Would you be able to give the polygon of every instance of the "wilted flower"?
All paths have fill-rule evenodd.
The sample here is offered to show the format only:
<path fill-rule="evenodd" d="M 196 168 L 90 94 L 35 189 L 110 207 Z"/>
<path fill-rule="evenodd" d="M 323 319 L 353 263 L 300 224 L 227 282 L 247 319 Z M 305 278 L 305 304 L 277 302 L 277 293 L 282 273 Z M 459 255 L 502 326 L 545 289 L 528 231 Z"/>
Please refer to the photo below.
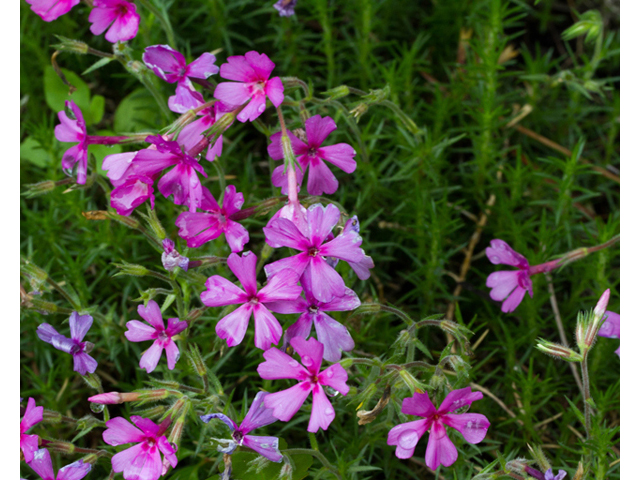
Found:
<path fill-rule="evenodd" d="M 125 0 L 93 0 L 94 7 L 89 15 L 88 19 L 92 24 L 90 28 L 91 32 L 95 35 L 99 35 L 109 28 L 105 36 L 106 40 L 112 43 L 121 42 L 133 39 L 137 35 L 140 20 L 140 16 L 136 11 L 136 4 Z"/>
<path fill-rule="evenodd" d="M 59 470 L 57 476 L 54 475 L 53 466 L 48 449 L 40 449 L 35 452 L 32 460 L 28 465 L 44 480 L 80 480 L 88 474 L 92 467 L 91 463 L 84 463 L 83 460 L 79 460 L 64 467 Z"/>
<path fill-rule="evenodd" d="M 36 401 L 32 398 L 29 397 L 26 410 L 20 423 L 20 446 L 26 462 L 29 463 L 33 460 L 34 454 L 38 449 L 38 435 L 26 435 L 26 432 L 34 425 L 42 421 L 44 408 L 41 406 L 36 407 Z"/>
<path fill-rule="evenodd" d="M 175 267 L 181 267 L 185 272 L 188 271 L 189 258 L 181 255 L 175 248 L 175 243 L 170 239 L 164 239 L 162 243 L 164 251 L 161 256 L 161 260 L 164 268 L 169 271 L 173 271 Z"/>

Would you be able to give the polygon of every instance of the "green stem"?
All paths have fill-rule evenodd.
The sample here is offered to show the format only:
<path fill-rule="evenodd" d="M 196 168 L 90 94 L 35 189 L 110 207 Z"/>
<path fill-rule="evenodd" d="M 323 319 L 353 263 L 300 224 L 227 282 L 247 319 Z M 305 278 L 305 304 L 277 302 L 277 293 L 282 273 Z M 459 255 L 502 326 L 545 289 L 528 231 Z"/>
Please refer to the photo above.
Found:
<path fill-rule="evenodd" d="M 414 326 L 415 322 L 405 313 L 397 308 L 386 305 L 380 305 L 380 310 L 383 311 L 394 314 L 403 320 L 410 326 Z"/>
<path fill-rule="evenodd" d="M 182 297 L 182 292 L 178 284 L 175 280 L 169 279 L 173 289 L 175 295 L 178 308 L 178 315 L 181 320 L 185 320 L 187 315 L 186 316 L 186 312 L 183 298 Z"/>

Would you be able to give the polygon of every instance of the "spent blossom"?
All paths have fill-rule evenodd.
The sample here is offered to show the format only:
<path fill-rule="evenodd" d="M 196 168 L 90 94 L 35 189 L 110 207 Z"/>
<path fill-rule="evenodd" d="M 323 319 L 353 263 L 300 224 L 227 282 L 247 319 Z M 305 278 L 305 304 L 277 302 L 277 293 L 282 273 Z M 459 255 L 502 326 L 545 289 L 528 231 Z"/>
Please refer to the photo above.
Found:
<path fill-rule="evenodd" d="M 175 244 L 172 239 L 163 239 L 162 245 L 164 250 L 161 256 L 161 260 L 164 268 L 169 271 L 173 271 L 177 266 L 185 271 L 188 271 L 189 262 L 189 258 L 181 255 L 175 248 Z"/>
<path fill-rule="evenodd" d="M 242 305 L 220 320 L 217 324 L 215 330 L 219 337 L 226 340 L 229 347 L 237 346 L 243 339 L 252 313 L 255 320 L 255 334 L 254 341 L 256 347 L 266 351 L 273 344 L 278 344 L 282 335 L 282 328 L 279 322 L 267 308 L 264 304 L 284 300 L 292 300 L 300 296 L 301 287 L 296 284 L 298 277 L 294 271 L 284 270 L 271 277 L 267 283 L 261 290 L 257 290 L 256 272 L 257 256 L 251 252 L 246 252 L 241 255 L 233 253 L 228 257 L 227 263 L 229 267 L 239 280 L 244 290 L 219 275 L 210 276 L 205 285 L 206 289 L 201 295 L 202 302 L 209 307 L 217 307 L 238 304 Z"/>
<path fill-rule="evenodd" d="M 108 444 L 113 446 L 134 443 L 135 445 L 114 455 L 111 461 L 114 472 L 123 472 L 124 480 L 157 480 L 162 474 L 163 467 L 161 453 L 175 469 L 177 461 L 174 448 L 169 442 L 164 434 L 166 428 L 164 424 L 158 425 L 148 419 L 134 415 L 130 417 L 133 425 L 120 416 L 106 422 L 107 429 L 103 433 L 103 440 Z"/>
<path fill-rule="evenodd" d="M 284 16 L 289 17 L 295 14 L 294 9 L 297 3 L 297 0 L 278 0 L 273 6 L 278 12 L 281 17 Z"/>
<path fill-rule="evenodd" d="M 49 451 L 46 449 L 40 449 L 35 452 L 32 460 L 28 465 L 44 480 L 80 480 L 88 474 L 92 467 L 91 463 L 84 463 L 82 459 L 62 467 L 55 476 Z"/>
<path fill-rule="evenodd" d="M 133 39 L 137 35 L 140 20 L 140 16 L 136 11 L 136 5 L 132 2 L 124 0 L 93 0 L 93 8 L 88 18 L 91 24 L 90 30 L 95 35 L 99 35 L 109 28 L 104 38 L 111 43 L 122 42 Z"/>
<path fill-rule="evenodd" d="M 288 137 L 290 138 L 293 150 L 301 169 L 296 167 L 296 173 L 298 186 L 302 183 L 302 178 L 308 167 L 309 173 L 307 188 L 310 195 L 334 194 L 338 187 L 338 181 L 324 161 L 329 162 L 347 173 L 353 173 L 357 165 L 354 159 L 356 152 L 350 145 L 343 143 L 321 147 L 323 143 L 331 132 L 337 128 L 334 120 L 330 117 L 323 118 L 318 114 L 305 121 L 306 133 L 306 142 L 298 138 L 291 132 L 287 130 Z M 284 156 L 281 139 L 283 132 L 278 132 L 271 136 L 272 143 L 268 146 L 268 154 L 275 160 L 282 160 Z M 272 174 L 272 181 L 275 186 L 282 187 L 282 194 L 288 194 L 287 178 L 284 165 L 279 165 Z"/>
<path fill-rule="evenodd" d="M 39 16 L 46 22 L 50 22 L 67 13 L 76 5 L 81 1 L 79 0 L 26 0 L 27 3 L 31 5 L 31 10 Z"/>
<path fill-rule="evenodd" d="M 445 425 L 458 430 L 469 443 L 476 444 L 483 440 L 490 425 L 489 421 L 484 415 L 471 413 L 456 414 L 452 412 L 483 398 L 483 394 L 479 392 L 472 392 L 470 387 L 451 391 L 437 409 L 431 401 L 427 392 L 423 393 L 416 392 L 413 396 L 404 399 L 401 410 L 404 414 L 424 417 L 424 419 L 397 425 L 391 429 L 388 435 L 388 445 L 396 446 L 396 456 L 401 459 L 412 458 L 416 446 L 420 438 L 429 430 L 429 436 L 425 459 L 426 465 L 435 471 L 441 464 L 446 467 L 450 466 L 456 461 L 458 454 L 456 448 L 447 435 Z"/>
<path fill-rule="evenodd" d="M 23 454 L 25 460 L 28 464 L 33 460 L 34 454 L 38 449 L 38 435 L 27 435 L 26 432 L 33 426 L 43 420 L 43 414 L 44 408 L 41 406 L 36 406 L 36 402 L 33 398 L 29 398 L 25 412 L 20 422 L 20 448 Z"/>
<path fill-rule="evenodd" d="M 310 420 L 307 431 L 316 433 L 320 427 L 326 431 L 335 417 L 335 411 L 322 386 L 329 386 L 343 395 L 348 395 L 349 387 L 346 383 L 348 376 L 346 370 L 337 362 L 320 373 L 322 361 L 324 346 L 314 338 L 307 340 L 301 337 L 293 337 L 290 344 L 301 359 L 302 365 L 285 353 L 274 347 L 264 352 L 265 361 L 258 366 L 258 372 L 262 379 L 294 379 L 299 381 L 296 385 L 285 390 L 267 395 L 264 400 L 265 406 L 273 409 L 273 416 L 282 421 L 289 421 L 300 408 L 310 393 L 312 394 L 312 406 Z"/>
<path fill-rule="evenodd" d="M 224 447 L 218 447 L 218 451 L 231 455 L 238 446 L 244 446 L 253 450 L 273 462 L 281 462 L 283 458 L 282 454 L 278 451 L 278 437 L 248 435 L 248 433 L 258 428 L 269 425 L 277 421 L 272 413 L 272 409 L 267 408 L 264 404 L 264 399 L 269 393 L 261 391 L 256 396 L 247 414 L 239 426 L 232 420 L 222 413 L 209 414 L 200 416 L 201 420 L 207 423 L 213 418 L 223 421 L 231 432 L 232 440 L 222 439 L 217 439 L 219 442 L 228 444 Z"/>
<path fill-rule="evenodd" d="M 138 314 L 151 325 L 149 326 L 137 320 L 128 321 L 126 325 L 128 329 L 125 333 L 126 338 L 132 342 L 139 342 L 153 340 L 153 343 L 142 356 L 140 360 L 139 366 L 150 373 L 156 368 L 163 350 L 166 351 L 167 361 L 169 370 L 173 370 L 180 355 L 179 350 L 173 338 L 176 335 L 186 329 L 188 325 L 186 321 L 181 321 L 177 318 L 168 318 L 166 329 L 158 303 L 150 299 L 147 306 L 141 305 L 138 306 Z"/>
<path fill-rule="evenodd" d="M 98 362 L 88 354 L 94 346 L 91 342 L 83 342 L 84 337 L 90 328 L 93 322 L 93 318 L 89 315 L 80 315 L 76 312 L 73 312 L 69 319 L 70 332 L 71 338 L 68 338 L 58 333 L 50 324 L 46 323 L 41 324 L 37 329 L 36 333 L 40 339 L 52 345 L 57 349 L 70 354 L 73 356 L 74 370 L 83 376 L 88 373 L 92 373 L 97 369 Z"/>
<path fill-rule="evenodd" d="M 249 102 L 237 116 L 239 122 L 253 121 L 266 110 L 266 96 L 270 99 L 274 106 L 278 107 L 284 99 L 284 89 L 280 77 L 269 78 L 275 66 L 266 54 L 260 54 L 255 51 L 251 51 L 242 56 L 232 56 L 227 58 L 227 62 L 220 67 L 220 77 L 236 82 L 223 82 L 218 84 L 213 96 L 229 106 L 239 107 Z"/>

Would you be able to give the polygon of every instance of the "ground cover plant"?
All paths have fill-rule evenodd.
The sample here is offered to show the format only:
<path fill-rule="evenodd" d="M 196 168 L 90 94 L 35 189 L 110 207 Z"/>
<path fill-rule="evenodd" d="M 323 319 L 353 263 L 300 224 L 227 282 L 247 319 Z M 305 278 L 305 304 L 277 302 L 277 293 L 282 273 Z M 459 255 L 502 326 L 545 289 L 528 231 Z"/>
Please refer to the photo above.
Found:
<path fill-rule="evenodd" d="M 276 3 L 245 0 L 21 0 L 21 478 L 48 479 L 375 479 L 619 478 L 619 270 L 619 7 L 616 2 L 574 1 L 458 0 L 454 2 L 281 0 Z"/>

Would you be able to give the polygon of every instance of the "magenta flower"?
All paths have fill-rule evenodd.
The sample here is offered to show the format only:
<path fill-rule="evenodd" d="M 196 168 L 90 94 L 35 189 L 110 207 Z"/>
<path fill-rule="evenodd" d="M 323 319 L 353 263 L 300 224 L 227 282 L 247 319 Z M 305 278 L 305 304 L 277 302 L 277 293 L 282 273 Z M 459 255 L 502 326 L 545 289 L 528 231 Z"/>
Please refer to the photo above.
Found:
<path fill-rule="evenodd" d="M 115 472 L 123 472 L 124 480 L 156 480 L 161 476 L 163 467 L 160 452 L 174 468 L 178 464 L 174 449 L 163 434 L 162 428 L 151 420 L 134 415 L 130 417 L 135 426 L 130 423 L 122 417 L 117 417 L 106 422 L 107 429 L 103 433 L 103 438 L 106 443 L 113 446 L 134 443 L 138 444 L 118 453 L 112 457 L 112 467 Z"/>
<path fill-rule="evenodd" d="M 37 329 L 37 334 L 40 339 L 52 345 L 57 349 L 70 354 L 73 356 L 74 370 L 83 376 L 88 373 L 92 373 L 97 369 L 98 362 L 88 354 L 94 346 L 91 342 L 83 342 L 82 340 L 90 328 L 93 322 L 93 318 L 89 315 L 80 315 L 76 312 L 73 312 L 70 317 L 69 322 L 71 338 L 70 339 L 58 333 L 50 324 L 46 323 L 41 324 Z"/>
<path fill-rule="evenodd" d="M 88 18 L 92 24 L 90 28 L 91 32 L 95 35 L 99 35 L 109 28 L 105 36 L 106 40 L 112 43 L 121 42 L 133 39 L 137 35 L 140 20 L 140 16 L 136 11 L 136 4 L 125 0 L 94 0 L 93 4 L 94 6 Z"/>
<path fill-rule="evenodd" d="M 282 421 L 289 421 L 300 408 L 310 393 L 312 393 L 312 407 L 310 420 L 307 431 L 316 433 L 320 427 L 326 431 L 335 417 L 335 412 L 322 387 L 327 385 L 343 395 L 348 395 L 349 387 L 346 383 L 348 376 L 346 370 L 337 362 L 320 373 L 324 346 L 314 338 L 307 340 L 301 337 L 293 337 L 291 341 L 291 345 L 301 358 L 302 365 L 285 353 L 274 347 L 266 351 L 263 355 L 266 361 L 258 366 L 258 372 L 262 379 L 294 379 L 300 381 L 297 385 L 282 391 L 267 395 L 264 400 L 265 406 L 273 409 L 273 416 Z"/>
<path fill-rule="evenodd" d="M 340 217 L 340 212 L 337 207 L 331 204 L 324 208 L 321 204 L 314 204 L 307 210 L 308 234 L 304 234 L 289 220 L 281 218 L 272 221 L 264 230 L 266 241 L 269 245 L 275 248 L 286 246 L 303 252 L 294 256 L 282 259 L 264 267 L 268 277 L 283 269 L 291 269 L 299 275 L 307 276 L 306 280 L 314 297 L 322 302 L 329 302 L 335 297 L 343 297 L 346 287 L 344 281 L 340 275 L 327 262 L 325 257 L 332 257 L 344 260 L 352 264 L 358 264 L 366 259 L 364 252 L 360 247 L 362 239 L 355 230 L 344 233 L 325 243 L 330 234 L 332 229 L 337 223 Z M 369 277 L 368 269 L 361 270 L 355 272 L 361 280 Z"/>
<path fill-rule="evenodd" d="M 281 17 L 284 16 L 289 17 L 295 14 L 294 9 L 297 3 L 297 0 L 278 0 L 273 6 L 278 12 Z"/>
<path fill-rule="evenodd" d="M 128 329 L 125 333 L 126 338 L 132 342 L 138 342 L 154 340 L 153 345 L 142 355 L 139 366 L 150 373 L 156 368 L 163 350 L 166 350 L 167 361 L 169 370 L 173 370 L 180 355 L 179 350 L 173 339 L 174 336 L 186 329 L 188 325 L 186 321 L 181 321 L 177 318 L 169 318 L 166 329 L 158 303 L 150 299 L 146 308 L 143 304 L 138 306 L 138 314 L 152 326 L 148 326 L 137 320 L 132 320 L 126 323 Z"/>
<path fill-rule="evenodd" d="M 161 260 L 164 268 L 169 271 L 173 271 L 175 267 L 179 267 L 185 271 L 188 271 L 189 262 L 189 258 L 181 255 L 175 248 L 175 243 L 169 238 L 163 240 L 162 245 L 164 250 L 161 256 Z"/>
<path fill-rule="evenodd" d="M 330 133 L 337 128 L 334 120 L 330 117 L 323 118 L 318 114 L 305 121 L 307 142 L 306 143 L 287 130 L 288 135 L 292 143 L 293 150 L 301 169 L 296 168 L 298 183 L 301 184 L 304 173 L 309 167 L 309 178 L 307 188 L 310 195 L 334 194 L 338 187 L 338 181 L 324 162 L 324 160 L 336 166 L 347 173 L 353 173 L 356 168 L 356 162 L 353 158 L 357 152 L 350 145 L 343 143 L 322 147 L 321 146 Z M 271 143 L 268 148 L 269 155 L 275 160 L 280 160 L 284 158 L 281 141 L 282 131 L 271 136 Z M 282 188 L 282 194 L 288 194 L 287 177 L 284 173 L 284 165 L 279 165 L 272 174 L 272 181 L 275 186 Z"/>
<path fill-rule="evenodd" d="M 41 406 L 36 407 L 36 401 L 32 398 L 29 397 L 26 410 L 20 423 L 20 449 L 21 449 L 26 462 L 29 463 L 33 460 L 34 454 L 38 449 L 38 435 L 26 435 L 26 432 L 33 426 L 43 420 L 43 412 L 44 408 Z"/>
<path fill-rule="evenodd" d="M 201 295 L 201 299 L 206 306 L 213 307 L 241 304 L 239 308 L 227 315 L 218 322 L 215 329 L 219 337 L 226 340 L 229 347 L 237 346 L 243 339 L 252 313 L 255 320 L 255 346 L 263 350 L 267 349 L 273 344 L 278 344 L 282 334 L 282 328 L 279 322 L 267 308 L 264 303 L 295 299 L 301 294 L 301 288 L 297 284 L 297 275 L 293 271 L 285 270 L 273 276 L 261 290 L 257 291 L 256 272 L 257 257 L 251 252 L 246 252 L 241 256 L 232 252 L 226 263 L 239 280 L 244 289 L 244 291 L 226 279 L 217 275 L 210 277 L 205 284 L 206 289 Z"/>
<path fill-rule="evenodd" d="M 88 474 L 92 467 L 91 463 L 84 463 L 83 460 L 79 460 L 64 467 L 59 470 L 57 476 L 54 475 L 53 466 L 48 449 L 40 449 L 35 452 L 32 460 L 28 465 L 44 480 L 80 480 Z"/>
<path fill-rule="evenodd" d="M 359 307 L 361 303 L 355 292 L 346 288 L 342 297 L 335 297 L 329 302 L 319 302 L 313 295 L 309 287 L 307 277 L 302 277 L 301 281 L 306 297 L 300 297 L 292 301 L 283 301 L 267 304 L 268 308 L 274 312 L 284 314 L 301 313 L 300 318 L 285 331 L 285 345 L 289 344 L 293 337 L 309 338 L 312 323 L 315 327 L 318 340 L 324 347 L 323 358 L 330 362 L 338 362 L 341 357 L 341 351 L 351 351 L 355 345 L 346 327 L 329 316 L 324 312 L 331 311 L 349 311 Z"/>
<path fill-rule="evenodd" d="M 486 255 L 493 264 L 504 264 L 518 267 L 518 270 L 512 271 L 500 271 L 492 273 L 487 277 L 486 286 L 492 289 L 489 296 L 494 300 L 499 301 L 504 300 L 501 309 L 504 313 L 513 312 L 522 301 L 527 290 L 531 298 L 533 297 L 533 289 L 530 277 L 531 273 L 528 261 L 524 256 L 516 252 L 505 242 L 499 239 L 495 239 L 490 242 L 491 247 L 486 248 Z"/>
<path fill-rule="evenodd" d="M 67 13 L 76 5 L 81 1 L 79 0 L 26 0 L 27 3 L 31 5 L 31 10 L 41 17 L 45 22 L 50 22 Z"/>
<path fill-rule="evenodd" d="M 275 66 L 266 54 L 260 54 L 255 51 L 251 51 L 242 56 L 234 56 L 228 57 L 227 62 L 220 67 L 220 76 L 226 79 L 233 80 L 240 83 L 223 82 L 218 84 L 213 96 L 229 106 L 239 107 L 249 101 L 248 105 L 238 114 L 237 118 L 240 122 L 253 121 L 266 109 L 266 96 L 270 99 L 274 106 L 278 107 L 284 99 L 284 89 L 280 77 L 269 78 Z"/>
<path fill-rule="evenodd" d="M 221 102 L 217 102 L 211 107 L 206 108 L 197 113 L 202 116 L 184 127 L 180 132 L 177 139 L 178 143 L 184 146 L 186 151 L 196 147 L 199 143 L 204 138 L 203 133 L 210 128 L 225 114 L 232 110 Z M 209 161 L 213 161 L 222 154 L 223 138 L 221 134 L 213 145 L 209 145 L 205 158 Z M 232 123 L 230 123 L 224 130 L 228 129 Z"/>
<path fill-rule="evenodd" d="M 223 447 L 218 446 L 218 451 L 231 455 L 238 446 L 244 446 L 253 450 L 273 462 L 281 462 L 283 457 L 278 448 L 278 438 L 274 437 L 264 436 L 246 435 L 250 432 L 258 428 L 269 425 L 278 420 L 272 415 L 272 410 L 268 408 L 264 405 L 264 399 L 268 394 L 266 392 L 261 391 L 256 396 L 248 412 L 239 427 L 228 417 L 221 413 L 208 414 L 200 416 L 200 419 L 207 424 L 213 418 L 223 421 L 232 432 L 232 440 L 226 440 L 227 446 Z"/>
<path fill-rule="evenodd" d="M 159 77 L 169 83 L 177 83 L 176 95 L 169 98 L 169 108 L 173 111 L 183 113 L 198 106 L 197 96 L 193 96 L 194 88 L 189 78 L 205 79 L 219 72 L 219 67 L 215 65 L 216 58 L 213 54 L 206 52 L 189 65 L 182 54 L 167 45 L 154 45 L 146 48 L 142 58 L 145 64 Z"/>
<path fill-rule="evenodd" d="M 452 412 L 483 398 L 483 394 L 479 392 L 472 392 L 470 387 L 462 389 L 452 390 L 446 397 L 438 409 L 432 403 L 427 392 L 423 393 L 416 392 L 412 397 L 404 399 L 401 411 L 405 414 L 424 417 L 424 419 L 397 425 L 389 431 L 387 444 L 396 446 L 396 456 L 401 459 L 412 458 L 416 446 L 420 438 L 428 431 L 430 432 L 425 459 L 426 465 L 434 471 L 441 464 L 446 467 L 451 466 L 456 460 L 458 456 L 456 448 L 447 435 L 445 425 L 458 430 L 469 443 L 476 444 L 483 440 L 490 425 L 489 421 L 484 415 L 470 413 L 456 414 Z"/>
<path fill-rule="evenodd" d="M 241 192 L 237 193 L 234 185 L 229 185 L 225 190 L 222 209 L 206 187 L 203 191 L 201 207 L 205 212 L 184 212 L 179 215 L 176 221 L 176 225 L 179 229 L 178 235 L 186 240 L 188 248 L 196 248 L 218 237 L 224 233 L 232 252 L 240 252 L 249 240 L 249 233 L 242 225 L 233 220 L 235 214 L 239 212 L 244 202 L 244 198 Z"/>
<path fill-rule="evenodd" d="M 606 311 L 605 314 L 606 318 L 599 331 L 598 332 L 598 336 L 610 338 L 620 338 L 620 315 L 616 313 L 610 311 Z M 620 347 L 614 352 L 620 357 Z"/>

